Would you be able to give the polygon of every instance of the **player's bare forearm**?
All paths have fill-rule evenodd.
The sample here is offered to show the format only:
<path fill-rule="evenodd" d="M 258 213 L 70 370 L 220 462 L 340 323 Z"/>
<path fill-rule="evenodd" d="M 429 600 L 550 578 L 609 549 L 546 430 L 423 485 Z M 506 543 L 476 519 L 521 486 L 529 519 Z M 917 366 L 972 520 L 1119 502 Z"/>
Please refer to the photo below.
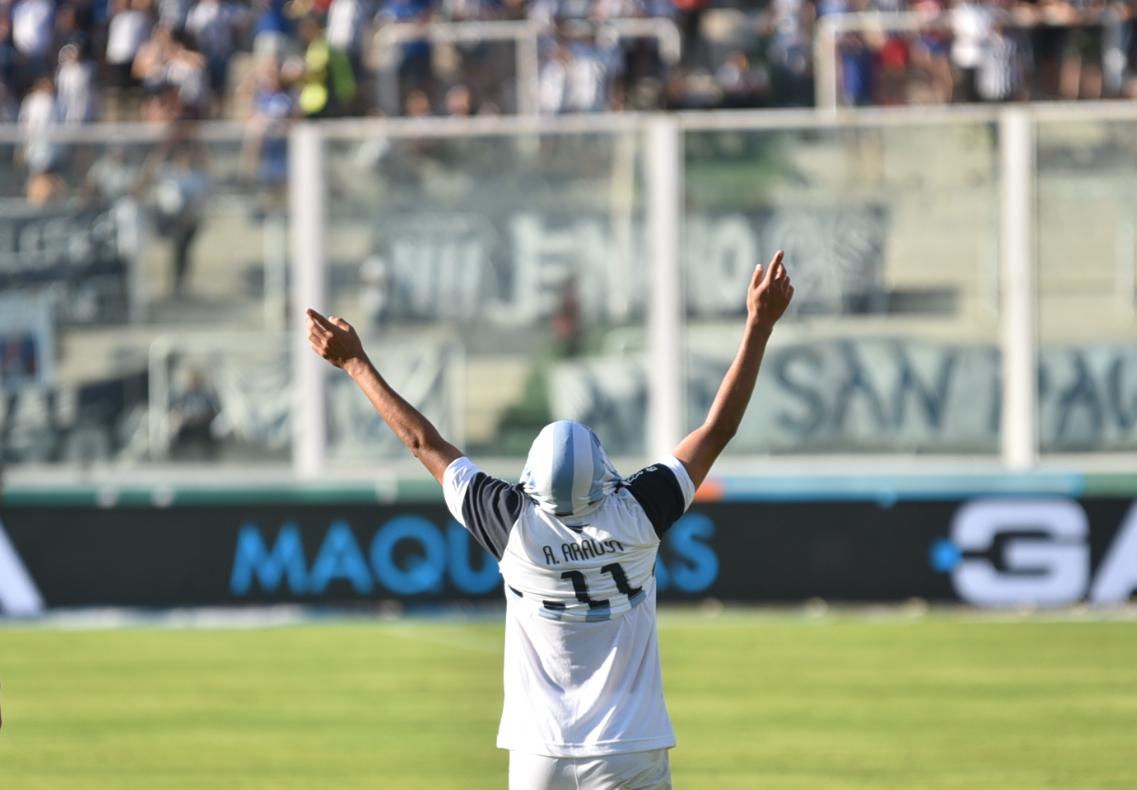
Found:
<path fill-rule="evenodd" d="M 382 377 L 368 359 L 364 358 L 343 367 L 364 393 L 376 410 L 395 434 L 433 475 L 440 482 L 447 466 L 454 460 L 462 456 L 462 452 L 445 440 L 430 421 L 396 392 Z"/>
<path fill-rule="evenodd" d="M 721 437 L 724 446 L 736 434 L 751 398 L 769 338 L 772 331 L 772 326 L 763 326 L 752 320 L 748 320 L 737 353 L 722 382 L 706 418 L 704 425 L 715 435 Z"/>
<path fill-rule="evenodd" d="M 683 463 L 696 488 L 702 483 L 714 462 L 737 432 L 753 392 L 771 329 L 749 320 L 736 355 L 724 377 L 704 423 L 689 434 L 676 448 L 675 455 Z"/>
<path fill-rule="evenodd" d="M 702 483 L 714 462 L 737 432 L 753 393 L 767 344 L 776 322 L 780 319 L 793 296 L 793 287 L 782 261 L 783 253 L 778 250 L 768 267 L 757 266 L 747 292 L 747 321 L 739 348 L 721 384 L 704 423 L 685 438 L 675 450 L 675 456 L 683 462 L 696 488 Z"/>
<path fill-rule="evenodd" d="M 307 312 L 309 341 L 316 353 L 350 375 L 388 426 L 441 484 L 446 467 L 464 454 L 444 439 L 431 422 L 393 389 L 370 361 L 354 329 L 343 319 L 328 319 L 310 308 Z"/>

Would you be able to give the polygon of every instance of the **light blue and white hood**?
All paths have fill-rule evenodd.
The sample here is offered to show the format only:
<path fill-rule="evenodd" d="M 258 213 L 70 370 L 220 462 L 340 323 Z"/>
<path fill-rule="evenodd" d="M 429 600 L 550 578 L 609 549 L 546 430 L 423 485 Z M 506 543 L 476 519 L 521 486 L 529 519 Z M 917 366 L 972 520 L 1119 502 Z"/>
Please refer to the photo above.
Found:
<path fill-rule="evenodd" d="M 594 433 L 586 426 L 574 420 L 559 420 L 544 427 L 532 444 L 520 481 L 525 493 L 534 500 L 540 510 L 560 518 L 584 516 L 596 509 L 606 496 L 614 492 L 622 481 Z"/>

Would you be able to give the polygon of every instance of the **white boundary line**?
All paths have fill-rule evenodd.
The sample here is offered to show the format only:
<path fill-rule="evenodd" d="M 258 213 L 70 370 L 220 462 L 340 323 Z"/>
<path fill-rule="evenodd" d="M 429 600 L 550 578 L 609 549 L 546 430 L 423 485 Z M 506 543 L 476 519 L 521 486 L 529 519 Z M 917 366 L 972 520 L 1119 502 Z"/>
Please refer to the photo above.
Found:
<path fill-rule="evenodd" d="M 497 639 L 439 637 L 434 631 L 434 625 L 501 625 L 504 621 L 504 600 L 464 606 L 439 606 L 436 614 L 404 613 L 398 606 L 365 610 L 296 605 L 279 605 L 252 607 L 212 607 L 153 610 L 121 608 L 68 609 L 53 611 L 31 620 L 0 617 L 0 629 L 89 630 L 139 629 L 152 630 L 237 630 L 305 626 L 375 626 L 397 637 L 484 652 L 497 651 Z M 923 622 L 955 622 L 985 624 L 1024 624 L 1137 622 L 1137 605 L 1098 607 L 1083 604 L 1061 608 L 1015 608 L 985 609 L 955 604 L 930 604 L 922 600 L 881 604 L 831 604 L 818 600 L 792 605 L 723 604 L 713 598 L 700 603 L 660 605 L 658 618 L 663 625 L 698 626 L 747 621 L 801 623 L 849 622 L 902 625 Z"/>

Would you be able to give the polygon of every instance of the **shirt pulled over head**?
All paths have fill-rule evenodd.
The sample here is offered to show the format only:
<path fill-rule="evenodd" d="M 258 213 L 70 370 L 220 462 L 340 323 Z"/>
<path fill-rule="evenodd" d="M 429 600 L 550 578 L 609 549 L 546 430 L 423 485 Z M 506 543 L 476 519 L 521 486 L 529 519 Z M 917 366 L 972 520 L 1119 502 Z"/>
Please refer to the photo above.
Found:
<path fill-rule="evenodd" d="M 594 433 L 586 426 L 574 420 L 560 420 L 545 426 L 533 442 L 520 480 L 524 493 L 533 499 L 539 509 L 559 518 L 577 517 L 589 514 L 597 508 L 605 498 L 619 487 L 621 479 Z"/>

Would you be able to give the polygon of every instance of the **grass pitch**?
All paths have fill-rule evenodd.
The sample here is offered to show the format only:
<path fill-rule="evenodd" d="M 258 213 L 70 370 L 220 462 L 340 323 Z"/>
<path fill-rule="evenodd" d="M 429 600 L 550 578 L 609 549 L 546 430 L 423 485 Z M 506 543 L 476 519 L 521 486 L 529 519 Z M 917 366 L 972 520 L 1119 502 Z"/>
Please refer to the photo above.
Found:
<path fill-rule="evenodd" d="M 410 620 L 395 622 L 348 622 L 239 630 L 166 629 L 78 630 L 0 628 L 0 677 L 4 724 L 0 737 L 0 786 L 6 790 L 109 788 L 505 788 L 506 756 L 493 747 L 500 702 L 501 628 L 498 623 Z M 847 615 L 818 618 L 740 612 L 714 617 L 665 611 L 660 626 L 666 690 L 680 743 L 671 758 L 677 788 L 1134 788 L 1137 779 L 1137 623 L 989 619 L 948 613 L 918 618 Z"/>

